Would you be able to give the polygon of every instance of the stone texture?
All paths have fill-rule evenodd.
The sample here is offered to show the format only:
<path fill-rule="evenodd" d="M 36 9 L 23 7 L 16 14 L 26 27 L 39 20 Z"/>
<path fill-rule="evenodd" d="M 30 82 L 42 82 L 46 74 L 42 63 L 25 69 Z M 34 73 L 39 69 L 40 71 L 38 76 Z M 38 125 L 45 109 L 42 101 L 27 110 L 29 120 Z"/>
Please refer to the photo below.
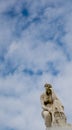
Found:
<path fill-rule="evenodd" d="M 53 128 L 58 128 L 56 127 L 60 128 L 59 127 L 63 128 L 64 127 L 68 128 L 72 128 L 72 125 L 68 124 L 67 123 L 67 119 L 64 111 L 64 107 L 60 100 L 59 99 L 56 95 L 51 85 L 52 84 L 47 84 L 47 83 L 43 86 L 45 87 L 45 91 L 42 95 L 41 93 L 40 99 L 42 108 L 42 113 L 41 113 L 45 123 L 46 129 L 47 130 Z"/>

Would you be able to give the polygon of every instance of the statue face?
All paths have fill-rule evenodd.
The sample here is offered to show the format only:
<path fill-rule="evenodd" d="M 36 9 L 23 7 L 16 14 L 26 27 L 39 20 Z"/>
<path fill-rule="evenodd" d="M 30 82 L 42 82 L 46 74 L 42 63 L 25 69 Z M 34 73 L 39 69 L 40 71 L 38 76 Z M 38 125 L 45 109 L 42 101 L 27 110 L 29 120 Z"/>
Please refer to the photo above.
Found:
<path fill-rule="evenodd" d="M 52 95 L 52 91 L 51 88 L 47 87 L 45 88 L 46 92 L 47 95 Z"/>
<path fill-rule="evenodd" d="M 48 95 L 52 95 L 52 89 L 51 91 L 52 87 L 51 84 L 46 83 L 44 86 L 46 91 L 47 96 Z"/>

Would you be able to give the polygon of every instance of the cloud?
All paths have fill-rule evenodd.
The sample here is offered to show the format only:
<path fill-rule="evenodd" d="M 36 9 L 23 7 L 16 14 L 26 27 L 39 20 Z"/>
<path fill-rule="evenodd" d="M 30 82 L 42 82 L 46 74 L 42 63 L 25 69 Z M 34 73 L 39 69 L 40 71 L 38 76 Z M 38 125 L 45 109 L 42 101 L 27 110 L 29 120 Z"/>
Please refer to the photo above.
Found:
<path fill-rule="evenodd" d="M 18 1 L 14 0 L 10 1 L 1 0 L 0 3 L 0 126 L 2 130 L 12 130 L 10 129 L 17 130 L 21 130 L 28 129 L 32 130 L 37 129 L 41 129 L 41 130 L 45 129 L 44 122 L 41 116 L 40 96 L 44 89 L 43 87 L 46 82 L 48 82 L 52 84 L 56 92 L 60 98 L 65 107 L 65 112 L 68 118 L 68 122 L 72 122 L 71 113 L 72 108 L 71 101 L 71 94 L 72 74 L 71 70 L 72 66 L 72 44 L 71 46 L 72 37 L 71 39 L 72 33 L 72 29 L 71 25 L 72 21 L 71 15 L 72 17 L 72 8 L 71 4 L 72 2 L 70 0 L 64 1 L 58 0 L 60 1 L 54 0 L 56 1 L 50 0 L 43 0 L 31 1 L 33 0 L 25 1 L 22 0 Z"/>

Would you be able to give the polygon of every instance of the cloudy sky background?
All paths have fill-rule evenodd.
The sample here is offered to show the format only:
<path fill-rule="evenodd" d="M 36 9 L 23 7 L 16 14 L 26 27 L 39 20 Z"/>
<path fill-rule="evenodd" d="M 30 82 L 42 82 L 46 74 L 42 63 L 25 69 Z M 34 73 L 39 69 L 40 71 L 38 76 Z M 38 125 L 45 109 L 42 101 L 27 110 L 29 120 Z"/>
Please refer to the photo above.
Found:
<path fill-rule="evenodd" d="M 54 89 L 58 96 L 61 100 L 64 105 L 65 109 L 65 112 L 67 116 L 68 122 L 72 122 L 72 86 L 72 0 L 17 0 L 0 0 L 0 130 L 43 130 L 45 129 L 44 122 L 41 116 L 40 94 L 44 91 L 44 84 L 47 82 L 52 84 Z"/>

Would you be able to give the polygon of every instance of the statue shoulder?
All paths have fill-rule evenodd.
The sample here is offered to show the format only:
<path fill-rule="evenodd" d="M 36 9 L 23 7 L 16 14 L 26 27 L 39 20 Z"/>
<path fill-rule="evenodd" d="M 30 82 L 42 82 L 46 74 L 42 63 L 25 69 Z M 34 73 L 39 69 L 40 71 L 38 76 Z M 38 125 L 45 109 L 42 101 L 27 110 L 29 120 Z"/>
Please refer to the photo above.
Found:
<path fill-rule="evenodd" d="M 52 94 L 53 100 L 57 100 L 58 98 L 54 91 L 52 91 Z"/>
<path fill-rule="evenodd" d="M 44 99 L 45 95 L 45 93 L 42 93 L 40 97 L 40 99 Z"/>

